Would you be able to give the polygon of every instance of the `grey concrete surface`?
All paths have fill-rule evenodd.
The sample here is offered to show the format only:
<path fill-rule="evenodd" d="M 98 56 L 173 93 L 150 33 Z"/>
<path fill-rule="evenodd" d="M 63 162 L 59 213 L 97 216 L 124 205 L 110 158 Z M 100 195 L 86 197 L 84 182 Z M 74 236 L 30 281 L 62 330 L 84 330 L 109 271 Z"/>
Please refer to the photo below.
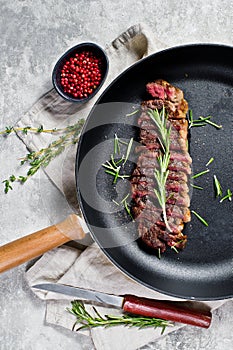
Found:
<path fill-rule="evenodd" d="M 1 129 L 16 122 L 39 97 L 52 87 L 51 80 L 51 71 L 56 60 L 65 50 L 80 41 L 91 40 L 103 46 L 131 25 L 140 22 L 146 22 L 157 35 L 160 40 L 171 46 L 193 42 L 214 42 L 232 45 L 233 31 L 233 4 L 231 0 L 195 0 L 191 1 L 181 0 L 147 0 L 139 2 L 131 0 L 118 1 L 110 0 L 0 0 L 0 53 L 1 57 L 0 74 L 0 119 Z M 25 265 L 0 275 L 0 350 L 34 350 L 71 349 L 90 350 L 94 347 L 88 338 L 79 339 L 76 334 L 44 324 L 44 316 L 45 306 L 43 302 L 34 297 L 26 285 L 23 276 Z M 23 186 L 18 186 L 6 196 L 3 192 L 3 187 L 0 186 L 1 213 L 0 218 L 0 243 L 2 244 L 49 225 L 54 203 L 61 203 L 59 192 L 48 181 L 44 174 L 40 173 Z M 147 346 L 142 349 L 171 350 L 175 349 L 184 350 L 232 350 L 233 332 L 232 324 L 233 302 L 229 301 L 214 313 L 213 323 L 209 331 L 186 327 Z M 25 154 L 25 146 L 16 138 L 12 136 L 6 139 L 0 138 L 0 182 L 13 173 L 21 174 L 17 160 Z M 46 181 L 51 205 L 45 208 L 40 193 L 40 181 Z"/>

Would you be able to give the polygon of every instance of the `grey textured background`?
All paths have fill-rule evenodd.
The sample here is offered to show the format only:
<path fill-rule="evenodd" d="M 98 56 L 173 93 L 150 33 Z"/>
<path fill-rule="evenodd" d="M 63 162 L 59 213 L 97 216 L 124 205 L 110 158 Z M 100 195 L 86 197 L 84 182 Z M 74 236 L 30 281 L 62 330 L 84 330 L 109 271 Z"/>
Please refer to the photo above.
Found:
<path fill-rule="evenodd" d="M 198 1 L 148 0 L 141 2 L 130 0 L 119 1 L 109 0 L 36 0 L 0 0 L 0 31 L 1 35 L 0 46 L 1 63 L 0 68 L 0 107 L 1 129 L 16 122 L 39 97 L 52 87 L 51 80 L 51 71 L 57 58 L 67 49 L 81 41 L 91 40 L 103 46 L 131 25 L 140 22 L 146 22 L 157 35 L 160 40 L 170 46 L 193 42 L 210 42 L 232 44 L 233 30 L 233 4 L 231 0 Z M 81 343 L 76 334 L 60 329 L 50 327 L 44 324 L 44 303 L 34 297 L 25 284 L 23 277 L 24 265 L 0 276 L 0 350 L 44 350 L 93 349 L 91 342 L 86 337 Z M 1 229 L 0 242 L 2 244 L 51 224 L 51 214 L 54 209 L 58 210 L 62 203 L 59 192 L 48 181 L 42 172 L 23 186 L 18 186 L 6 196 L 0 188 L 0 197 L 1 208 L 0 225 Z M 233 341 L 232 323 L 233 303 L 229 300 L 225 305 L 214 313 L 212 326 L 208 331 L 189 327 L 173 333 L 144 348 L 145 349 L 168 350 L 173 349 L 186 350 L 231 350 Z M 12 174 L 23 174 L 18 167 L 18 159 L 25 154 L 25 147 L 16 137 L 12 136 L 0 139 L 0 181 Z M 45 182 L 49 200 L 47 205 L 41 200 L 40 181 Z"/>

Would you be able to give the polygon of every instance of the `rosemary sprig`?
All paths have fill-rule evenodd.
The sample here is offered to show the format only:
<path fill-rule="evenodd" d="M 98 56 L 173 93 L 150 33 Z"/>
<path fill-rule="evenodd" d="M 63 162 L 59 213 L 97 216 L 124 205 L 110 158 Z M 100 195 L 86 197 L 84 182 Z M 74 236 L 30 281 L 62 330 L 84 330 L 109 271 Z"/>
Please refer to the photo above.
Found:
<path fill-rule="evenodd" d="M 2 182 L 6 185 L 4 190 L 6 194 L 10 190 L 12 190 L 12 182 L 19 182 L 22 184 L 24 183 L 31 177 L 42 167 L 46 167 L 51 161 L 65 150 L 65 148 L 72 144 L 76 144 L 78 141 L 80 132 L 83 125 L 85 121 L 82 119 L 77 122 L 79 123 L 67 127 L 63 129 L 57 129 L 55 130 L 61 132 L 59 131 L 63 130 L 63 135 L 54 141 L 49 144 L 48 147 L 42 149 L 36 152 L 35 151 L 28 153 L 25 157 L 21 159 L 21 165 L 25 164 L 30 165 L 26 175 L 17 177 L 14 175 L 12 175 L 7 179 Z M 41 131 L 39 132 L 45 132 L 46 128 L 45 130 L 42 126 L 40 127 Z"/>
<path fill-rule="evenodd" d="M 172 231 L 168 223 L 166 212 L 166 183 L 169 172 L 168 167 L 170 159 L 170 138 L 171 126 L 167 127 L 167 117 L 165 113 L 165 109 L 164 106 L 161 112 L 157 110 L 149 110 L 148 113 L 151 118 L 157 126 L 160 136 L 159 141 L 161 145 L 162 150 L 161 154 L 157 157 L 158 164 L 158 168 L 154 168 L 154 176 L 158 186 L 158 189 L 154 189 L 155 194 L 162 209 L 163 217 L 166 226 L 169 231 Z"/>
<path fill-rule="evenodd" d="M 214 178 L 214 182 L 216 193 L 216 197 L 222 196 L 222 188 L 220 183 L 216 175 L 214 175 L 213 178 Z"/>
<path fill-rule="evenodd" d="M 164 151 L 168 153 L 169 152 L 170 144 L 170 137 L 171 127 L 167 127 L 167 117 L 165 111 L 165 109 L 164 106 L 160 113 L 157 109 L 155 110 L 153 110 L 149 109 L 148 112 L 149 115 L 153 121 L 154 121 L 158 128 L 158 130 L 161 136 L 161 141 L 159 138 L 159 140 Z"/>
<path fill-rule="evenodd" d="M 94 314 L 92 315 L 88 313 L 82 301 L 71 301 L 72 307 L 71 309 L 67 308 L 67 311 L 76 317 L 76 321 L 74 325 L 72 330 L 74 330 L 77 324 L 82 324 L 76 331 L 83 329 L 88 329 L 98 327 L 103 327 L 107 328 L 107 327 L 123 325 L 129 327 L 136 327 L 140 329 L 150 327 L 156 328 L 160 327 L 162 328 L 161 333 L 162 335 L 165 330 L 167 326 L 172 326 L 174 325 L 170 322 L 162 319 L 156 318 L 145 317 L 127 314 L 123 314 L 118 316 L 110 315 L 106 315 L 102 316 L 96 309 L 97 308 L 93 307 Z"/>
<path fill-rule="evenodd" d="M 227 190 L 227 195 L 226 195 L 223 197 L 222 198 L 220 201 L 221 204 L 224 200 L 229 199 L 227 200 L 232 201 L 232 193 L 230 189 Z"/>
<path fill-rule="evenodd" d="M 209 169 L 205 170 L 192 176 L 191 179 L 194 179 L 205 174 L 209 172 Z"/>
<path fill-rule="evenodd" d="M 208 224 L 206 220 L 199 215 L 196 211 L 192 210 L 191 211 L 204 225 L 208 227 Z"/>

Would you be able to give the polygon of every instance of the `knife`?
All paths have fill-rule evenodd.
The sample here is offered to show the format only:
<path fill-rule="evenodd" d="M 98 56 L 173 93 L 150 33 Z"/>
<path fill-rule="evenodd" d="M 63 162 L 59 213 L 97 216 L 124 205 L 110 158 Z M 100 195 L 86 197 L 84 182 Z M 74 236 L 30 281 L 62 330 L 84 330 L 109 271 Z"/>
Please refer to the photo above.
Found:
<path fill-rule="evenodd" d="M 125 312 L 138 315 L 162 319 L 191 325 L 206 328 L 210 327 L 211 319 L 211 315 L 210 311 L 202 310 L 197 310 L 189 306 L 187 302 L 180 302 L 164 301 L 129 295 L 119 296 L 72 286 L 61 284 L 46 283 L 42 284 L 33 285 L 32 288 L 67 295 L 83 300 L 88 300 L 113 306 L 120 308 Z"/>

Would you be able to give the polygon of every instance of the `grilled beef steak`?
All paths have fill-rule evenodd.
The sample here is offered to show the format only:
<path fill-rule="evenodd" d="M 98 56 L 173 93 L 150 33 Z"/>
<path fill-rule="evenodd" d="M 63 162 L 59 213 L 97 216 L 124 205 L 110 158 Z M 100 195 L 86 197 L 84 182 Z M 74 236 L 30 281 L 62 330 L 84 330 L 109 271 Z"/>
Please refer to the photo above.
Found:
<path fill-rule="evenodd" d="M 164 252 L 168 246 L 183 249 L 186 243 L 187 238 L 182 232 L 185 223 L 190 221 L 190 214 L 189 207 L 190 203 L 188 183 L 188 177 L 191 172 L 191 165 L 192 161 L 187 148 L 188 123 L 186 119 L 186 114 L 188 110 L 188 104 L 184 98 L 182 91 L 163 80 L 157 80 L 154 82 L 148 83 L 146 88 L 152 99 L 141 103 L 142 112 L 138 120 L 138 124 L 140 128 L 140 140 L 141 146 L 136 147 L 136 152 L 138 155 L 137 165 L 132 174 L 131 179 L 131 188 L 133 201 L 132 212 L 138 224 L 139 235 L 145 244 L 153 248 Z M 158 168 L 158 157 L 163 151 L 161 143 L 159 131 L 155 123 L 149 115 L 149 110 L 161 110 L 165 107 L 168 127 L 171 126 L 170 139 L 170 158 L 168 168 L 169 171 L 165 186 L 166 194 L 166 211 L 167 221 L 169 228 L 166 226 L 161 206 L 154 190 L 157 185 L 154 174 L 154 169 Z"/>

